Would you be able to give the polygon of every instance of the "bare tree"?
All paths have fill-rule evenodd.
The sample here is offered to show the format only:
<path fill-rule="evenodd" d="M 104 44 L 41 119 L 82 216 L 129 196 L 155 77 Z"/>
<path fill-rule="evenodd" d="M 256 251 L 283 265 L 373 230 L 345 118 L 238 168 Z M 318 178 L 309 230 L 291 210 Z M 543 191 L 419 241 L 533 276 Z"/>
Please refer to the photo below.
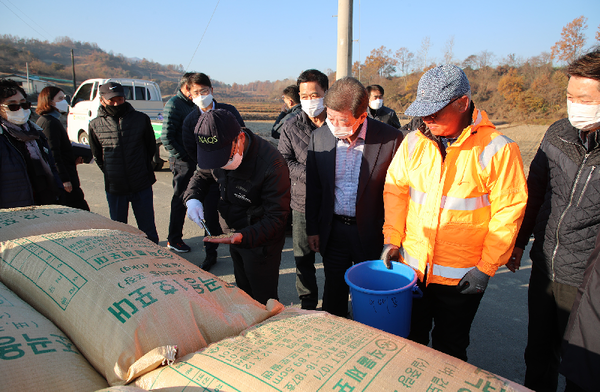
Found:
<path fill-rule="evenodd" d="M 542 52 L 540 55 L 532 57 L 526 62 L 535 67 L 540 67 L 551 63 L 552 59 L 552 55 L 550 53 L 546 52 Z"/>
<path fill-rule="evenodd" d="M 407 75 L 410 70 L 412 64 L 414 60 L 414 54 L 405 47 L 401 47 L 396 51 L 395 56 L 400 72 L 403 76 Z"/>
<path fill-rule="evenodd" d="M 445 64 L 452 64 L 453 62 L 453 54 L 454 40 L 454 36 L 451 36 L 449 40 L 446 42 L 444 52 L 444 60 Z"/>
<path fill-rule="evenodd" d="M 418 54 L 417 59 L 417 66 L 418 70 L 422 70 L 426 68 L 428 64 L 427 62 L 428 52 L 430 48 L 431 44 L 430 43 L 430 38 L 431 37 L 428 36 L 424 37 L 421 43 L 421 47 Z"/>
<path fill-rule="evenodd" d="M 524 61 L 521 57 L 513 53 L 511 53 L 506 56 L 499 61 L 500 65 L 504 65 L 512 67 L 519 67 L 523 65 Z"/>
<path fill-rule="evenodd" d="M 465 68 L 476 69 L 479 63 L 478 56 L 476 55 L 470 55 L 464 60 L 462 64 L 462 68 Z"/>
<path fill-rule="evenodd" d="M 584 32 L 587 28 L 587 18 L 582 15 L 566 25 L 561 32 L 561 40 L 557 41 L 551 49 L 552 60 L 557 59 L 564 62 L 569 63 L 579 57 L 582 53 L 586 40 Z"/>
<path fill-rule="evenodd" d="M 478 60 L 478 67 L 481 68 L 489 67 L 492 65 L 494 57 L 495 57 L 493 53 L 486 50 L 483 50 L 479 55 L 477 58 Z"/>

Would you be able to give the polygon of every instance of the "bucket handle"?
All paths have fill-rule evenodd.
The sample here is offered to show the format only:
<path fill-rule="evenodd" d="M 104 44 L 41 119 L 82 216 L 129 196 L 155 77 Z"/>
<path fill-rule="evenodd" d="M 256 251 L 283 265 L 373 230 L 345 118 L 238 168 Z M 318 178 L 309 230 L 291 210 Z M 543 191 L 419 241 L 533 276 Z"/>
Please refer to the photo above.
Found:
<path fill-rule="evenodd" d="M 414 285 L 412 290 L 413 294 L 413 298 L 417 298 L 418 299 L 423 297 L 423 293 L 421 289 L 416 285 Z"/>

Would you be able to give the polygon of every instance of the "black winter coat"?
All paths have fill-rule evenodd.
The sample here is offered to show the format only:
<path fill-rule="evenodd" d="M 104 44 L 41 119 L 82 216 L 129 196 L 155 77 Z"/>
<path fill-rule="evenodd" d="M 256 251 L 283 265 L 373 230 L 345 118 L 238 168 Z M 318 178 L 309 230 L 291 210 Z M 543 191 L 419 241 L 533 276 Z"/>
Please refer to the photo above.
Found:
<path fill-rule="evenodd" d="M 573 382 L 588 392 L 597 391 L 598 387 L 597 373 L 600 368 L 600 339 L 598 335 L 600 330 L 600 234 L 596 241 L 596 246 L 589 260 L 588 265 L 585 271 L 583 283 L 579 288 L 572 309 L 563 340 L 560 371 L 569 380 Z"/>
<path fill-rule="evenodd" d="M 16 140 L 8 134 L 4 128 L 0 125 L 0 208 L 8 208 L 29 206 L 38 204 L 34 198 L 33 188 L 29 178 L 27 162 L 17 144 L 24 144 Z M 59 194 L 59 190 L 63 188 L 62 183 L 56 169 L 53 157 L 51 153 L 47 140 L 41 129 L 37 125 L 30 121 L 29 126 L 37 131 L 40 136 L 36 141 L 43 157 L 50 167 L 54 176 L 55 186 L 49 185 L 48 189 L 55 191 L 56 195 L 46 195 L 46 199 L 51 200 L 56 204 Z"/>
<path fill-rule="evenodd" d="M 281 129 L 284 124 L 293 117 L 302 112 L 301 104 L 298 104 L 286 111 L 282 111 L 276 120 L 271 130 L 271 136 L 276 139 L 280 139 L 281 133 Z"/>
<path fill-rule="evenodd" d="M 306 164 L 308 152 L 308 146 L 312 132 L 318 128 L 303 111 L 285 123 L 281 129 L 281 135 L 278 148 L 283 157 L 287 162 L 290 173 L 291 187 L 291 209 L 305 213 L 306 185 Z"/>
<path fill-rule="evenodd" d="M 244 153 L 242 162 L 236 170 L 215 169 L 211 170 L 197 170 L 192 178 L 184 195 L 184 201 L 192 199 L 204 200 L 211 184 L 216 181 L 219 185 L 220 197 L 218 208 L 224 233 L 232 229 L 244 235 L 240 247 L 252 248 L 280 242 L 285 234 L 285 228 L 289 214 L 290 190 L 289 171 L 282 156 L 270 143 L 255 135 L 249 129 L 243 129 L 250 141 L 248 148 Z"/>
<path fill-rule="evenodd" d="M 136 193 L 150 187 L 156 180 L 153 169 L 152 161 L 156 148 L 156 142 L 150 119 L 147 115 L 135 109 L 126 101 L 123 105 L 127 105 L 127 110 L 121 118 L 109 116 L 103 106 L 99 107 L 98 116 L 90 122 L 89 127 L 90 147 L 98 165 L 104 174 L 106 192 L 118 195 L 122 195 Z"/>
<path fill-rule="evenodd" d="M 528 179 L 528 201 L 524 219 L 516 241 L 516 246 L 524 250 L 533 232 L 535 240 L 530 253 L 534 268 L 538 269 L 552 281 L 577 287 L 582 283 L 587 261 L 594 247 L 595 240 L 600 227 L 600 146 L 588 152 L 579 139 L 578 130 L 571 125 L 568 119 L 563 119 L 552 124 L 546 133 L 531 164 Z"/>
<path fill-rule="evenodd" d="M 367 111 L 368 116 L 372 118 L 399 129 L 402 127 L 395 111 L 383 105 L 381 108 L 375 111 L 369 107 Z"/>
<path fill-rule="evenodd" d="M 48 140 L 48 143 L 53 155 L 58 173 L 62 182 L 70 182 L 73 188 L 80 188 L 80 180 L 78 176 L 73 149 L 66 130 L 59 119 L 51 114 L 45 114 L 40 116 L 36 123 L 41 127 Z"/>

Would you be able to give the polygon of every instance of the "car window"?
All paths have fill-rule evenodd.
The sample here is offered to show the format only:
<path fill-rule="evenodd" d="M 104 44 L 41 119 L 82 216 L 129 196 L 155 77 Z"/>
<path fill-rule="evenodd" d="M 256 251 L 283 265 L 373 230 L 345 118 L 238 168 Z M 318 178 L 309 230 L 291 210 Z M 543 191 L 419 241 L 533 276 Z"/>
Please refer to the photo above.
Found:
<path fill-rule="evenodd" d="M 85 101 L 89 101 L 92 99 L 90 98 L 93 85 L 92 83 L 88 83 L 83 85 L 82 85 L 77 92 L 72 101 L 74 105 L 78 103 L 79 102 Z"/>
<path fill-rule="evenodd" d="M 138 100 L 146 100 L 146 88 L 142 86 L 136 86 L 135 89 L 135 99 Z"/>
<path fill-rule="evenodd" d="M 133 100 L 133 91 L 132 86 L 124 85 L 123 86 L 125 98 L 127 100 Z"/>
<path fill-rule="evenodd" d="M 98 82 L 94 82 L 93 87 L 91 98 L 93 100 L 95 99 L 98 92 L 98 88 L 99 84 Z"/>

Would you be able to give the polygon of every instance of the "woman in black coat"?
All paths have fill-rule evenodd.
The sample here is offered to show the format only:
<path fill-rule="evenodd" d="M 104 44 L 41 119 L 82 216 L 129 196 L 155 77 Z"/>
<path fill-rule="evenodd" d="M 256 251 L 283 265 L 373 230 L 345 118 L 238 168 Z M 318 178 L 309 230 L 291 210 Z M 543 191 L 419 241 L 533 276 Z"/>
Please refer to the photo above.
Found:
<path fill-rule="evenodd" d="M 21 207 L 35 205 L 57 204 L 58 198 L 63 187 L 55 167 L 54 161 L 45 136 L 37 125 L 29 120 L 31 103 L 26 100 L 27 95 L 22 87 L 12 80 L 0 79 L 0 208 Z"/>
<path fill-rule="evenodd" d="M 53 86 L 48 86 L 43 89 L 39 95 L 38 100 L 38 105 L 36 111 L 40 116 L 37 123 L 42 129 L 46 136 L 55 161 L 57 170 L 63 184 L 65 191 L 63 199 L 61 204 L 71 207 L 90 211 L 89 207 L 84 198 L 84 194 L 80 187 L 80 182 L 75 164 L 81 163 L 82 158 L 76 158 L 73 153 L 72 146 L 66 131 L 60 120 L 61 113 L 66 113 L 68 110 L 68 105 L 65 99 L 64 91 L 57 87 Z"/>

